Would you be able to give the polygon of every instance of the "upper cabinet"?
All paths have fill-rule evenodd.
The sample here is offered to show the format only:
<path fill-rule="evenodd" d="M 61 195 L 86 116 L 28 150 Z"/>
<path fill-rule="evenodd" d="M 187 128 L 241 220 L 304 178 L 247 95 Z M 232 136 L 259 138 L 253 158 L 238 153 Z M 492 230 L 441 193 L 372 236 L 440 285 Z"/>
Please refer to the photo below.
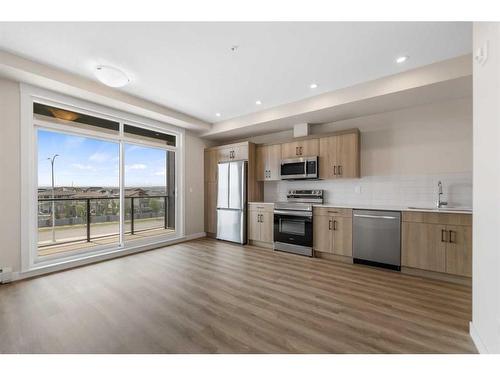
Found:
<path fill-rule="evenodd" d="M 256 175 L 258 181 L 273 181 L 281 179 L 280 178 L 281 146 L 279 143 L 275 145 L 265 145 L 257 147 L 256 152 L 256 158 L 257 162 L 256 167 Z"/>
<path fill-rule="evenodd" d="M 319 152 L 319 141 L 316 137 L 316 139 L 308 139 L 286 143 L 281 144 L 281 158 L 284 159 L 313 156 L 318 156 Z"/>
<path fill-rule="evenodd" d="M 218 162 L 242 160 L 248 160 L 248 144 L 236 144 L 234 145 L 229 145 L 226 147 L 222 147 L 218 148 L 217 152 L 218 154 L 217 159 L 218 157 Z"/>
<path fill-rule="evenodd" d="M 325 137 L 319 139 L 319 170 L 321 179 L 352 178 L 360 178 L 360 148 L 359 131 L 356 131 L 344 134 L 336 135 Z"/>

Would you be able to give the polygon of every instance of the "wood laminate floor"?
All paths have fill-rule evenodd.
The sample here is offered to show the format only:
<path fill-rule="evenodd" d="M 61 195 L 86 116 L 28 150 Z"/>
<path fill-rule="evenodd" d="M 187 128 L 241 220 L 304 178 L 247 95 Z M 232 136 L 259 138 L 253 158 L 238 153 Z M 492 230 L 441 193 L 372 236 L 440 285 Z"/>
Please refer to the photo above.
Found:
<path fill-rule="evenodd" d="M 468 334 L 468 324 L 471 318 L 471 292 L 470 287 L 405 275 L 395 272 L 292 255 L 205 239 L 201 239 L 12 284 L 0 286 L 0 352 L 5 353 L 368 353 L 471 353 L 476 351 Z"/>

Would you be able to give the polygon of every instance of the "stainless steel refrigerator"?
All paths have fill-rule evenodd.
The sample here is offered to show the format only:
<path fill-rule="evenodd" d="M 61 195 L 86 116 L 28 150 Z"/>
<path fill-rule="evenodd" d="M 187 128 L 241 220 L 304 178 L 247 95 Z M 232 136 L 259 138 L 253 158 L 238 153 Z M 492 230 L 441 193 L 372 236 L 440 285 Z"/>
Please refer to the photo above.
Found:
<path fill-rule="evenodd" d="M 233 162 L 224 162 L 218 164 L 218 182 L 217 205 L 217 239 L 230 241 L 245 244 L 247 240 L 246 228 L 247 182 L 247 161 L 237 161 Z"/>

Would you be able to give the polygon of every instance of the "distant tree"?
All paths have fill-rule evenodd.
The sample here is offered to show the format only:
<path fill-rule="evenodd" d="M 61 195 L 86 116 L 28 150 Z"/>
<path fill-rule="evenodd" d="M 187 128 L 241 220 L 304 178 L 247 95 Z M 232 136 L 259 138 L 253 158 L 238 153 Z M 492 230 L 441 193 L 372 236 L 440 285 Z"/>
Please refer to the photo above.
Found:
<path fill-rule="evenodd" d="M 158 213 L 160 209 L 160 205 L 157 199 L 152 199 L 150 202 L 150 207 L 152 211 L 156 214 Z"/>

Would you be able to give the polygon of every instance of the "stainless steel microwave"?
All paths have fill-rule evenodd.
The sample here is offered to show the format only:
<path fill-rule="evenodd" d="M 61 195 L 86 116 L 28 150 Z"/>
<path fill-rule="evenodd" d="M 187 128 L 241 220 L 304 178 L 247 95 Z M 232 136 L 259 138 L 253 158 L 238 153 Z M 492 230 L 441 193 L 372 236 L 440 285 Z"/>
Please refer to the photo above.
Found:
<path fill-rule="evenodd" d="M 306 157 L 289 159 L 285 159 L 281 161 L 280 175 L 282 180 L 288 179 L 292 180 L 303 179 L 318 179 L 318 156 L 313 157 Z"/>

